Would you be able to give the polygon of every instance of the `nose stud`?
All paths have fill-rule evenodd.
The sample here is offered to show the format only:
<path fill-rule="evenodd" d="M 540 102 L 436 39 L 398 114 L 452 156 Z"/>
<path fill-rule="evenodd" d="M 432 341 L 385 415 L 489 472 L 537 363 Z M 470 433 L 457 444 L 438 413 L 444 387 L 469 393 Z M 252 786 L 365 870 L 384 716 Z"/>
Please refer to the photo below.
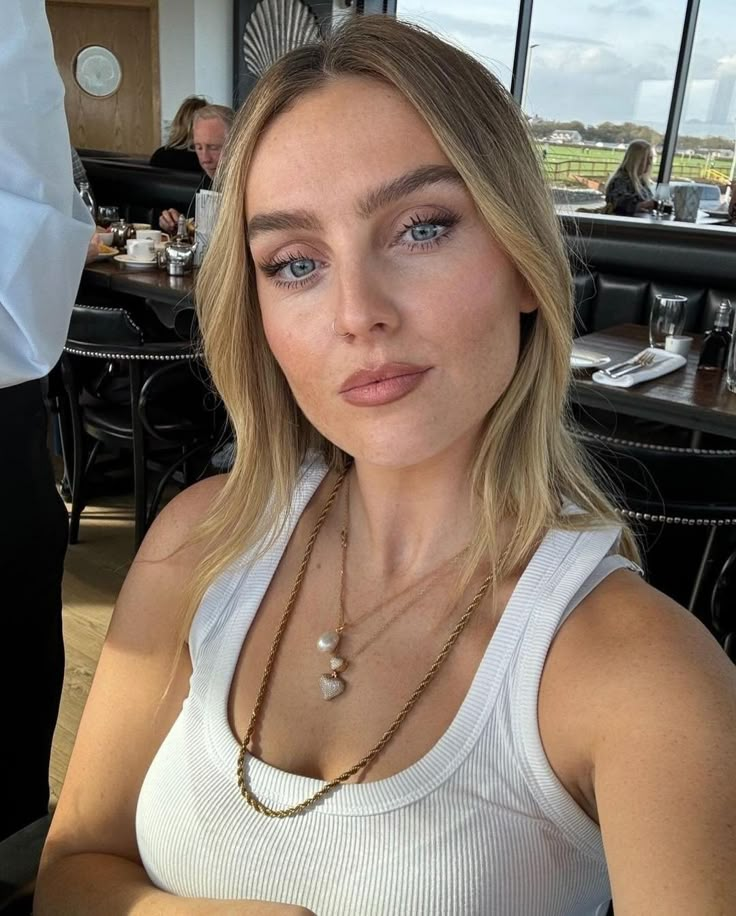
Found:
<path fill-rule="evenodd" d="M 339 333 L 336 328 L 336 319 L 333 319 L 332 326 L 331 324 L 332 331 L 334 335 L 340 338 L 346 338 L 351 336 L 350 332 L 343 333 Z"/>

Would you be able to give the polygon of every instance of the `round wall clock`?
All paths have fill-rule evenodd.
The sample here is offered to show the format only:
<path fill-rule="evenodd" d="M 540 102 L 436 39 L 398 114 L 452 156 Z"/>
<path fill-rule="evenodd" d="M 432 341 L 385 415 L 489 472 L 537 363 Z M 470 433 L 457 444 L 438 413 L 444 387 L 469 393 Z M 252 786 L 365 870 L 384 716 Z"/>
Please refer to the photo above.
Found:
<path fill-rule="evenodd" d="M 80 51 L 77 55 L 74 67 L 74 74 L 76 82 L 83 91 L 95 97 L 104 97 L 114 94 L 119 88 L 122 78 L 122 72 L 120 64 L 114 53 L 102 46 L 88 46 Z"/>

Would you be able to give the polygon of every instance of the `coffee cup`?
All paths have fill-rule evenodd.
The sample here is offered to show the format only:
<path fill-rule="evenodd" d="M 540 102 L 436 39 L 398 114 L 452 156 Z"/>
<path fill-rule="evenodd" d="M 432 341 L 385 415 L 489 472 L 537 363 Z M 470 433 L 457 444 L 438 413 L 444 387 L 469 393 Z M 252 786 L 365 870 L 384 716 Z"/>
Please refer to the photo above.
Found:
<path fill-rule="evenodd" d="M 128 256 L 134 260 L 147 261 L 153 261 L 155 257 L 154 247 L 154 243 L 152 239 L 144 239 L 136 238 L 134 239 L 129 239 L 126 244 L 126 251 Z"/>
<path fill-rule="evenodd" d="M 110 231 L 106 231 L 102 232 L 98 232 L 97 235 L 99 242 L 109 247 L 113 245 L 114 233 Z"/>
<path fill-rule="evenodd" d="M 154 242 L 154 246 L 157 246 L 164 242 L 170 241 L 170 236 L 158 229 L 142 229 L 136 231 L 136 238 L 140 240 L 143 239 L 150 239 Z"/>
<path fill-rule="evenodd" d="M 665 339 L 665 344 L 664 348 L 666 351 L 676 353 L 685 356 L 689 353 L 692 342 L 692 338 L 687 336 L 671 335 L 667 335 Z"/>

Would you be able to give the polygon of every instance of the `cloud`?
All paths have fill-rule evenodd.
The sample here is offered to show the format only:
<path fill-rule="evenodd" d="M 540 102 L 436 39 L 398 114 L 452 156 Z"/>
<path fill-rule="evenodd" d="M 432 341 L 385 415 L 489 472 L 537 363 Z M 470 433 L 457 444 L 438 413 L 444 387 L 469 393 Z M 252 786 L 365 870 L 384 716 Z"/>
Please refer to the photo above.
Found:
<path fill-rule="evenodd" d="M 654 14 L 653 10 L 644 4 L 635 0 L 617 0 L 617 2 L 601 3 L 591 3 L 589 7 L 590 11 L 602 15 L 611 15 L 624 13 L 627 16 L 633 16 L 641 18 L 652 18 Z"/>
<path fill-rule="evenodd" d="M 720 76 L 731 75 L 736 74 L 736 54 L 722 57 L 717 60 L 717 75 Z"/>

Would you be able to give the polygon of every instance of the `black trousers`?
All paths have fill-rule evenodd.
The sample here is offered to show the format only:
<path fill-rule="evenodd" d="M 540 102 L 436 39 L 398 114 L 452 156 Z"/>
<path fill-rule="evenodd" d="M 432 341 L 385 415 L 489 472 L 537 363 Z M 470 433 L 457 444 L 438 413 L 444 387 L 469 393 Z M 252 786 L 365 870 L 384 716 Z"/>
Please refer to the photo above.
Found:
<path fill-rule="evenodd" d="M 68 528 L 67 512 L 56 488 L 47 445 L 47 412 L 39 380 L 0 390 L 0 575 L 0 692 L 4 707 L 0 745 L 0 839 L 48 812 L 49 795 L 49 765 L 51 746 L 60 701 L 64 670 L 61 606 L 61 586 Z"/>

